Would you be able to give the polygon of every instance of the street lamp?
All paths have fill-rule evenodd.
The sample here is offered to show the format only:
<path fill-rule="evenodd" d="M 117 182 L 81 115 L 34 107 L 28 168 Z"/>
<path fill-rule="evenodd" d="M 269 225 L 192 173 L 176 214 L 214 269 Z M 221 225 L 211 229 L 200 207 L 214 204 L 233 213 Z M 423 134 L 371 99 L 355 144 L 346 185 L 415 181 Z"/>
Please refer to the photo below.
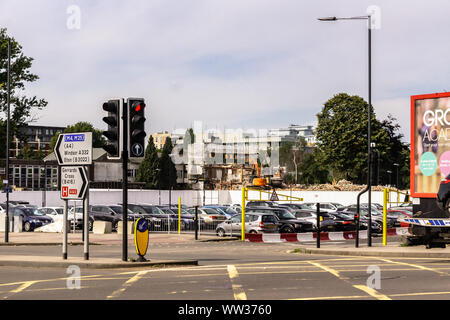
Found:
<path fill-rule="evenodd" d="M 372 220 L 371 213 L 371 150 L 372 146 L 371 141 L 371 77 L 371 22 L 371 15 L 366 16 L 346 17 L 342 18 L 334 17 L 328 17 L 318 18 L 319 21 L 332 22 L 340 20 L 368 20 L 368 158 L 367 165 L 368 169 L 367 180 L 367 187 L 358 194 L 357 201 L 357 221 L 356 240 L 355 244 L 357 248 L 359 245 L 359 218 L 360 198 L 363 193 L 368 192 L 368 212 L 369 216 L 368 229 L 368 246 L 372 246 L 372 235 L 371 224 Z"/>
<path fill-rule="evenodd" d="M 298 173 L 296 159 L 296 152 L 300 150 L 299 149 L 297 146 L 293 146 L 292 148 L 293 154 L 293 160 L 295 168 L 295 183 L 297 186 L 298 182 Z"/>
<path fill-rule="evenodd" d="M 396 188 L 399 189 L 398 183 L 398 179 L 399 165 L 398 163 L 394 163 L 393 166 L 395 166 L 396 170 Z"/>

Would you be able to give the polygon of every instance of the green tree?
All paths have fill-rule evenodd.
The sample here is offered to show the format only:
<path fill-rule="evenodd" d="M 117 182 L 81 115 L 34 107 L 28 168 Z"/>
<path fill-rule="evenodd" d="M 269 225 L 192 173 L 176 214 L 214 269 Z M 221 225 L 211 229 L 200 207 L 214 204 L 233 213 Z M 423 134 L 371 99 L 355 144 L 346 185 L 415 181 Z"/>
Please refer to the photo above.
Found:
<path fill-rule="evenodd" d="M 360 96 L 351 96 L 344 93 L 336 95 L 325 103 L 321 113 L 318 114 L 318 126 L 316 131 L 317 145 L 323 153 L 324 157 L 324 164 L 328 166 L 331 172 L 333 179 L 346 179 L 355 183 L 365 183 L 367 180 L 367 137 L 368 119 L 367 112 L 368 105 Z M 381 122 L 376 119 L 375 114 L 371 106 L 371 141 L 376 144 L 376 148 L 380 151 L 381 158 L 387 158 L 387 155 L 391 154 L 392 148 L 391 138 Z"/>
<path fill-rule="evenodd" d="M 342 93 L 336 95 L 325 103 L 322 112 L 318 114 L 318 126 L 316 131 L 317 145 L 322 154 L 322 165 L 329 168 L 332 178 L 338 180 L 344 178 L 354 183 L 365 184 L 367 180 L 367 133 L 368 119 L 367 112 L 368 104 L 360 97 Z M 396 119 L 390 115 L 384 121 L 378 121 L 371 106 L 371 142 L 375 144 L 375 148 L 380 154 L 380 161 L 379 174 L 381 183 L 386 183 L 387 170 L 393 171 L 393 163 L 399 163 L 399 174 L 400 186 L 404 188 L 409 184 L 409 145 L 402 141 L 403 135 L 399 133 L 400 126 L 396 123 Z"/>
<path fill-rule="evenodd" d="M 331 182 L 331 178 L 329 173 L 328 166 L 324 162 L 324 155 L 322 151 L 318 148 L 314 148 L 313 152 L 306 153 L 302 162 L 299 167 L 300 175 L 300 183 L 309 185 L 312 184 L 322 184 Z"/>
<path fill-rule="evenodd" d="M 19 152 L 18 156 L 17 154 L 17 159 L 39 160 L 42 160 L 46 155 L 46 151 L 45 153 L 42 149 L 38 150 L 35 150 L 31 148 L 27 145 L 25 145 Z"/>
<path fill-rule="evenodd" d="M 149 141 L 147 147 L 145 151 L 145 156 L 143 160 L 139 166 L 136 179 L 139 182 L 144 182 L 146 188 L 150 189 L 154 189 L 158 188 L 160 184 L 161 174 L 159 167 L 159 158 L 158 153 L 153 140 L 153 136 L 149 136 Z"/>
<path fill-rule="evenodd" d="M 159 165 L 161 175 L 160 186 L 161 189 L 166 189 L 175 188 L 177 184 L 177 174 L 175 165 L 172 160 L 170 155 L 171 155 L 173 147 L 171 139 L 167 137 L 159 160 L 160 166 Z"/>
<path fill-rule="evenodd" d="M 102 130 L 95 129 L 92 124 L 91 124 L 87 122 L 80 121 L 82 122 L 77 122 L 76 124 L 67 126 L 63 133 L 67 133 L 88 132 L 92 132 L 93 134 L 93 147 L 96 148 L 101 148 L 106 145 L 106 140 L 102 134 Z M 55 145 L 56 145 L 57 140 L 60 133 L 58 131 L 53 137 L 51 140 L 50 145 L 50 150 L 53 150 Z"/>
<path fill-rule="evenodd" d="M 10 101 L 11 105 L 10 124 L 10 131 L 11 137 L 15 135 L 20 141 L 24 142 L 27 137 L 18 130 L 29 122 L 36 120 L 36 116 L 33 111 L 42 109 L 48 105 L 46 100 L 37 98 L 36 96 L 26 96 L 24 93 L 26 83 L 32 83 L 40 78 L 30 71 L 32 64 L 33 58 L 25 56 L 22 50 L 22 46 L 12 37 L 7 34 L 6 28 L 0 28 L 0 145 L 5 146 L 6 142 L 7 103 L 7 75 L 8 53 L 8 38 L 10 38 L 11 48 L 11 82 L 10 86 L 11 90 Z M 6 148 L 2 147 L 0 150 L 0 157 L 4 158 L 6 155 Z"/>
<path fill-rule="evenodd" d="M 300 164 L 302 163 L 307 152 L 307 141 L 303 137 L 299 137 L 295 142 L 290 141 L 282 142 L 279 148 L 279 161 L 280 165 L 286 167 L 287 172 L 291 172 L 294 173 L 285 179 L 288 184 L 291 180 L 294 183 L 299 181 L 298 178 L 300 172 L 299 169 Z M 296 172 L 297 174 L 297 180 L 296 177 Z"/>

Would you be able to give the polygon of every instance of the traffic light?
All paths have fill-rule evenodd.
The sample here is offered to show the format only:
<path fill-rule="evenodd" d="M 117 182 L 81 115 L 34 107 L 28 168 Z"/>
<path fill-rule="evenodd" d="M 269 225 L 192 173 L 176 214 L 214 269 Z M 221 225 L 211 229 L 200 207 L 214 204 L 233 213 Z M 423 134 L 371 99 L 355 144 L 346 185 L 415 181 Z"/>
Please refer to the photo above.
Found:
<path fill-rule="evenodd" d="M 107 131 L 104 131 L 103 134 L 107 139 L 107 144 L 103 149 L 107 151 L 107 155 L 108 159 L 120 159 L 121 157 L 122 146 L 121 137 L 121 117 L 123 106 L 123 99 L 113 99 L 103 104 L 103 110 L 108 111 L 108 116 L 104 117 L 103 120 L 108 126 Z"/>
<path fill-rule="evenodd" d="M 144 156 L 145 136 L 146 138 L 145 127 L 145 108 L 146 106 L 143 98 L 128 98 L 127 102 L 128 110 L 128 135 L 129 158 L 139 158 Z"/>

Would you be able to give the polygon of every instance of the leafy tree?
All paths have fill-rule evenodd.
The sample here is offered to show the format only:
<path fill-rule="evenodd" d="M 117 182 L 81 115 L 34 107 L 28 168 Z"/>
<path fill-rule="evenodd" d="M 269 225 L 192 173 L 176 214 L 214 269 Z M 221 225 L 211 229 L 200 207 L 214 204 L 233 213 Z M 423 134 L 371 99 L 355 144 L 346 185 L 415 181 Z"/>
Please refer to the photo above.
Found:
<path fill-rule="evenodd" d="M 293 175 L 286 176 L 286 182 L 289 183 L 288 179 L 292 178 L 292 182 L 295 183 L 298 179 L 296 181 L 295 172 L 299 175 L 299 166 L 303 161 L 304 158 L 307 151 L 307 142 L 303 137 L 299 137 L 297 141 L 293 142 L 291 141 L 282 142 L 279 148 L 279 162 L 281 166 L 285 166 L 288 172 L 293 172 Z"/>
<path fill-rule="evenodd" d="M 42 149 L 38 150 L 35 150 L 31 148 L 27 145 L 25 145 L 20 151 L 18 155 L 17 154 L 17 159 L 24 159 L 35 160 L 39 160 L 43 159 L 46 155 L 46 151 L 45 153 Z"/>
<path fill-rule="evenodd" d="M 159 165 L 161 175 L 160 186 L 161 189 L 166 189 L 175 188 L 177 183 L 177 174 L 175 166 L 170 156 L 172 152 L 173 147 L 172 142 L 169 137 L 165 142 L 161 155 L 160 160 L 160 167 Z"/>
<path fill-rule="evenodd" d="M 93 134 L 93 147 L 96 148 L 100 148 L 106 145 L 106 139 L 103 137 L 102 132 L 104 131 L 93 128 L 93 125 L 87 122 L 84 122 L 80 121 L 82 122 L 77 122 L 76 124 L 67 126 L 63 133 L 67 133 L 88 132 L 92 132 Z M 58 131 L 53 137 L 51 140 L 50 145 L 50 149 L 53 150 L 55 145 L 56 145 L 57 140 L 60 133 Z"/>
<path fill-rule="evenodd" d="M 318 146 L 323 153 L 324 157 L 324 164 L 330 168 L 333 179 L 346 179 L 355 183 L 365 183 L 367 180 L 367 137 L 368 119 L 367 112 L 368 105 L 360 96 L 350 96 L 344 93 L 336 95 L 325 103 L 321 113 L 318 114 L 318 126 L 316 132 L 316 137 L 318 141 Z M 380 150 L 381 158 L 386 158 L 391 152 L 392 147 L 390 140 L 389 133 L 385 129 L 382 123 L 377 120 L 371 106 L 371 141 L 376 144 L 376 148 Z"/>
<path fill-rule="evenodd" d="M 323 165 L 329 168 L 333 179 L 339 180 L 343 178 L 354 183 L 365 184 L 367 180 L 367 155 L 368 105 L 360 96 L 351 96 L 345 93 L 339 93 L 325 103 L 322 111 L 318 115 L 318 126 L 316 131 L 317 145 L 323 155 Z M 375 143 L 375 149 L 380 152 L 380 177 L 385 176 L 385 171 L 391 169 L 394 162 L 399 163 L 406 182 L 409 176 L 409 161 L 407 156 L 409 148 L 402 140 L 403 136 L 398 133 L 399 125 L 395 123 L 396 119 L 390 116 L 385 121 L 379 121 L 376 117 L 372 106 L 370 110 L 371 118 L 371 142 Z"/>
<path fill-rule="evenodd" d="M 47 106 L 47 100 L 40 99 L 35 96 L 26 96 L 24 93 L 26 83 L 34 82 L 40 78 L 30 71 L 32 64 L 33 58 L 25 56 L 22 50 L 22 46 L 13 38 L 8 35 L 6 28 L 0 28 L 0 133 L 0 145 L 5 147 L 6 141 L 7 105 L 7 75 L 8 53 L 8 38 L 10 38 L 11 48 L 11 81 L 10 86 L 11 90 L 10 99 L 11 108 L 10 119 L 10 131 L 11 137 L 15 135 L 20 141 L 24 142 L 27 137 L 18 130 L 29 122 L 36 120 L 36 116 L 32 110 L 40 110 Z M 2 147 L 0 150 L 0 157 L 6 157 L 6 148 Z"/>
<path fill-rule="evenodd" d="M 318 148 L 314 148 L 312 152 L 305 154 L 304 159 L 300 165 L 299 169 L 300 171 L 300 183 L 309 185 L 310 184 L 322 184 L 331 182 L 331 178 L 329 174 L 328 166 L 324 164 L 324 155 L 322 151 Z"/>
<path fill-rule="evenodd" d="M 145 187 L 151 189 L 155 189 L 159 187 L 159 182 L 161 178 L 161 173 L 159 167 L 159 158 L 158 153 L 153 140 L 152 136 L 149 137 L 149 142 L 145 151 L 145 156 L 143 160 L 139 166 L 136 179 L 139 182 L 145 182 Z"/>

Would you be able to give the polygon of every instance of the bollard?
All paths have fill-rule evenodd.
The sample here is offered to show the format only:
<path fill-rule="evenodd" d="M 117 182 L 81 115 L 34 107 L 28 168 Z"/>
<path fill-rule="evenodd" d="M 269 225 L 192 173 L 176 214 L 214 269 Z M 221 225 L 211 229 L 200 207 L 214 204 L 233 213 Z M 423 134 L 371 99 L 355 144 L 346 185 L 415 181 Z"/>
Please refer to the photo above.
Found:
<path fill-rule="evenodd" d="M 320 228 L 321 230 L 320 223 L 320 203 L 317 203 L 317 238 L 316 240 L 317 244 L 317 248 L 320 248 Z"/>
<path fill-rule="evenodd" d="M 198 240 L 198 231 L 199 227 L 198 214 L 198 206 L 195 206 L 195 218 L 194 216 L 195 221 L 194 225 L 195 229 L 195 240 Z"/>

